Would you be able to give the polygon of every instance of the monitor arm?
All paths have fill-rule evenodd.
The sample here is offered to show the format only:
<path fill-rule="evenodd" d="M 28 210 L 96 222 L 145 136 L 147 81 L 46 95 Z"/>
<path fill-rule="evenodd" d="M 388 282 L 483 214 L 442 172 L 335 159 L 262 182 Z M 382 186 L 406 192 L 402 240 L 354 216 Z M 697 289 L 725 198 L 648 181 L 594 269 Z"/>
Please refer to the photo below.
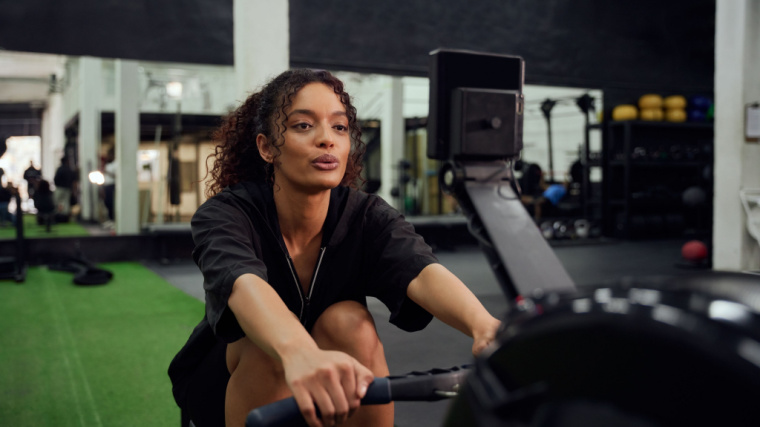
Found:
<path fill-rule="evenodd" d="M 531 297 L 550 292 L 571 292 L 575 290 L 574 283 L 524 207 L 515 189 L 511 162 L 497 161 L 482 162 L 474 161 L 446 162 L 440 172 L 439 178 L 442 189 L 456 198 L 467 217 L 470 231 L 478 241 L 508 300 L 513 300 L 519 296 Z"/>

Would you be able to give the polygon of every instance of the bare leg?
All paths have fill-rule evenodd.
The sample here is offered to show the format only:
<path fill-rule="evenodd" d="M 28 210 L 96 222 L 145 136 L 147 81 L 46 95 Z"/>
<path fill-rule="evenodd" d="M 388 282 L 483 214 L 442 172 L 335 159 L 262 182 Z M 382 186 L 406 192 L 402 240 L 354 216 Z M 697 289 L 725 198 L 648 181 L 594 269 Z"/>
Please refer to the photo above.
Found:
<path fill-rule="evenodd" d="M 226 427 L 242 427 L 249 412 L 254 408 L 292 396 L 284 377 L 284 371 L 281 363 L 267 354 L 246 337 L 227 345 L 227 367 L 231 375 L 227 388 L 225 402 Z M 372 316 L 364 306 L 354 301 L 343 301 L 330 306 L 318 319 L 311 334 L 321 349 L 342 351 L 352 356 L 369 369 L 378 377 L 387 376 L 389 372 L 382 345 L 377 334 Z M 370 405 L 359 408 L 344 425 L 349 426 L 386 427 L 393 426 L 394 408 L 392 403 L 385 405 Z"/>
<path fill-rule="evenodd" d="M 272 358 L 246 337 L 227 345 L 227 366 L 231 376 L 227 386 L 225 401 L 225 413 L 226 427 L 243 426 L 248 412 L 254 408 L 291 396 L 292 394 L 285 381 L 283 368 L 280 362 Z"/>
<path fill-rule="evenodd" d="M 362 304 L 352 301 L 342 301 L 331 306 L 320 316 L 312 332 L 314 338 L 321 349 L 343 351 L 356 359 L 373 372 L 376 377 L 388 376 L 389 372 L 382 344 L 377 334 L 373 318 L 369 312 Z M 370 405 L 360 407 L 343 426 L 393 426 L 394 414 L 394 407 L 391 403 L 386 405 Z"/>

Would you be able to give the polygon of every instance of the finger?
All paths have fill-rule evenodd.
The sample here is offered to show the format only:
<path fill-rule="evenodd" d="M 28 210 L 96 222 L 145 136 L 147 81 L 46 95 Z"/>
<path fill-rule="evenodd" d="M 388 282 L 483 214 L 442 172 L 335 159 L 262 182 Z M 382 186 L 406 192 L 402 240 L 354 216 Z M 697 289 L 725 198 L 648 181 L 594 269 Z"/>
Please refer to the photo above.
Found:
<path fill-rule="evenodd" d="M 356 363 L 355 367 L 356 377 L 356 391 L 358 399 L 362 399 L 366 394 L 368 386 L 374 381 L 374 374 L 369 369 L 357 362 Z"/>
<path fill-rule="evenodd" d="M 294 397 L 298 406 L 301 411 L 301 413 L 309 427 L 323 427 L 322 423 L 316 415 L 316 409 L 314 401 L 306 390 L 299 390 L 298 392 L 294 391 Z"/>
<path fill-rule="evenodd" d="M 332 417 L 327 416 L 330 414 L 323 414 L 323 419 L 330 418 L 338 423 L 342 423 L 347 420 L 349 412 L 349 403 L 346 396 L 347 392 L 344 387 L 341 381 L 341 372 L 337 371 L 330 374 L 325 385 L 325 386 L 333 407 Z"/>
<path fill-rule="evenodd" d="M 475 343 L 472 348 L 472 352 L 474 356 L 478 356 L 485 346 L 479 345 L 481 344 Z"/>
<path fill-rule="evenodd" d="M 472 349 L 473 355 L 475 356 L 479 355 L 482 351 L 490 345 L 491 341 L 489 340 L 478 340 L 474 342 Z"/>
<path fill-rule="evenodd" d="M 353 365 L 346 365 L 341 368 L 341 383 L 348 406 L 349 416 L 352 414 L 355 409 L 359 407 L 360 403 L 360 398 L 358 397 L 357 386 L 357 379 Z"/>
<path fill-rule="evenodd" d="M 335 388 L 328 383 L 312 390 L 312 396 L 316 405 L 319 409 L 319 415 L 322 423 L 326 426 L 332 426 L 336 425 L 336 411 L 333 392 L 328 390 Z"/>

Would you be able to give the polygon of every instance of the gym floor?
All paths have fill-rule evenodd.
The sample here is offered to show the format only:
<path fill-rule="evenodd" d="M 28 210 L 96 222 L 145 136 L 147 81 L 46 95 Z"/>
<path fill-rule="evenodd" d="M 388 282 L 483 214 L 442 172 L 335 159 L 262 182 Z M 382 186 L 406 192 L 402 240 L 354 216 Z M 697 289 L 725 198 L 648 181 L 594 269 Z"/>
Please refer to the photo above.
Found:
<path fill-rule="evenodd" d="M 678 267 L 681 261 L 680 250 L 686 239 L 647 241 L 607 241 L 599 244 L 557 246 L 553 250 L 570 275 L 579 287 L 596 285 L 630 276 L 642 277 L 646 276 L 677 275 L 694 273 L 693 269 Z M 471 342 L 469 338 L 436 320 L 423 331 L 412 333 L 403 332 L 387 322 L 389 312 L 380 301 L 372 299 L 368 302 L 370 310 L 375 318 L 379 334 L 384 344 L 391 374 L 400 375 L 415 371 L 424 371 L 434 368 L 448 368 L 468 363 L 471 357 Z M 484 256 L 476 246 L 463 246 L 453 250 L 436 252 L 440 262 L 463 280 L 494 316 L 501 317 L 506 311 L 506 300 Z M 396 425 L 401 427 L 408 426 L 441 426 L 449 401 L 433 402 L 396 402 Z M 170 283 L 203 302 L 202 278 L 196 266 L 190 261 L 177 261 L 168 264 L 150 263 L 145 264 Z"/>

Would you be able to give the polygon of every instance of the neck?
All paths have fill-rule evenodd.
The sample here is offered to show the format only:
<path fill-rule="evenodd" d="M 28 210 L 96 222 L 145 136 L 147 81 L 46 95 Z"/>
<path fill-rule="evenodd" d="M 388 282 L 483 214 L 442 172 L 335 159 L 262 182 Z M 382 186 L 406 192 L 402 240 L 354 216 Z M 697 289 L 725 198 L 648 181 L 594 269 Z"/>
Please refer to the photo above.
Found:
<path fill-rule="evenodd" d="M 281 232 L 288 246 L 304 246 L 321 237 L 322 230 L 329 206 L 330 194 L 329 190 L 313 194 L 306 194 L 295 191 L 287 191 L 274 185 L 274 198 Z"/>

